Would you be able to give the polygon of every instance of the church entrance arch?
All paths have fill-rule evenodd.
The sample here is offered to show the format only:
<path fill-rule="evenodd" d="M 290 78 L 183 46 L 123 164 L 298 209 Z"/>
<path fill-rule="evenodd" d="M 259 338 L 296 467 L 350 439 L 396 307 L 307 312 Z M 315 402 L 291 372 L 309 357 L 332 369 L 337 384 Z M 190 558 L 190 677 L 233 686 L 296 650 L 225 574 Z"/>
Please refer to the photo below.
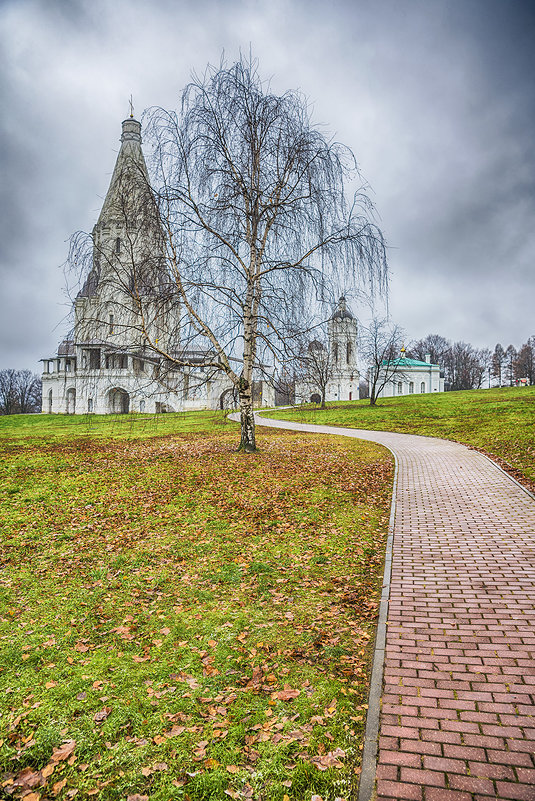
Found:
<path fill-rule="evenodd" d="M 108 399 L 109 409 L 109 413 L 120 414 L 128 414 L 129 412 L 130 400 L 129 395 L 125 390 L 118 388 L 110 390 Z"/>
<path fill-rule="evenodd" d="M 67 403 L 66 408 L 67 414 L 75 414 L 76 400 L 76 391 L 74 388 L 70 388 L 67 392 L 66 399 Z"/>
<path fill-rule="evenodd" d="M 230 387 L 221 394 L 219 401 L 219 405 L 220 409 L 237 409 L 239 404 L 238 393 L 235 387 Z"/>

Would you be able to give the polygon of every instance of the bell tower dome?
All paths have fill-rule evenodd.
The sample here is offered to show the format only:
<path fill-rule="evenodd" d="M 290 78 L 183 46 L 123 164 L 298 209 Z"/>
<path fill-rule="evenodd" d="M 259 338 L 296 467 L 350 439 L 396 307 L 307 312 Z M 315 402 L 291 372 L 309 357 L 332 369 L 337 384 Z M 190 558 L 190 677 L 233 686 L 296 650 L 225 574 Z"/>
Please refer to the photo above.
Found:
<path fill-rule="evenodd" d="M 328 322 L 329 349 L 335 372 L 342 374 L 353 374 L 358 372 L 357 363 L 357 323 L 356 319 L 347 306 L 345 295 L 341 296 L 334 312 Z"/>

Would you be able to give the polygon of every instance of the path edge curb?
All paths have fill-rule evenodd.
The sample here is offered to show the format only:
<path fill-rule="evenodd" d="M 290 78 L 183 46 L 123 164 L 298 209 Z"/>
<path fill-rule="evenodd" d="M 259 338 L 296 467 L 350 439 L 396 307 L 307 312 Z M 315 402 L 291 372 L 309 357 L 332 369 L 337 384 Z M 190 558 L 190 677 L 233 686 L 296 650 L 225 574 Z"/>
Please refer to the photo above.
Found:
<path fill-rule="evenodd" d="M 374 649 L 373 661 L 368 698 L 368 711 L 367 715 L 360 777 L 357 796 L 357 801 L 371 801 L 374 795 L 377 765 L 379 729 L 383 683 L 388 613 L 392 570 L 392 563 L 398 472 L 398 461 L 396 453 L 390 450 L 394 458 L 394 475 L 392 489 L 392 498 L 385 555 L 385 563 L 378 621 Z"/>
<path fill-rule="evenodd" d="M 529 489 L 515 478 L 503 468 L 493 459 L 480 451 L 476 451 L 495 466 L 499 470 L 509 479 L 513 482 L 522 490 L 533 500 L 535 501 L 535 494 Z"/>
<path fill-rule="evenodd" d="M 375 791 L 377 763 L 379 731 L 385 655 L 388 611 L 392 570 L 392 562 L 398 474 L 399 465 L 396 453 L 387 446 L 383 446 L 392 453 L 394 460 L 394 474 L 392 488 L 392 499 L 390 511 L 381 596 L 375 641 L 368 699 L 368 712 L 366 718 L 366 723 L 360 775 L 356 797 L 358 801 L 372 801 Z M 339 433 L 333 432 L 335 436 L 349 436 L 344 430 Z M 258 423 L 262 425 L 261 411 L 254 416 L 259 418 Z M 229 415 L 229 419 L 236 419 L 237 415 Z M 267 418 L 275 422 L 277 418 Z"/>

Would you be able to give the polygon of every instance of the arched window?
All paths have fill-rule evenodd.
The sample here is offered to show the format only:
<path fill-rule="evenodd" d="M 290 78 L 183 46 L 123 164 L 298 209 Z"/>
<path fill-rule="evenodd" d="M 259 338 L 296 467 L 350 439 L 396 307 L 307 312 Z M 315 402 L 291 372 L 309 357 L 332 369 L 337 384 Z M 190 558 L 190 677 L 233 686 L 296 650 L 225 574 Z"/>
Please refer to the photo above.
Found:
<path fill-rule="evenodd" d="M 414 382 L 411 381 L 409 384 L 409 394 L 413 394 L 414 392 Z"/>
<path fill-rule="evenodd" d="M 338 345 L 336 342 L 333 346 L 333 357 L 335 364 L 338 362 Z"/>
<path fill-rule="evenodd" d="M 346 362 L 349 366 L 350 362 L 352 353 L 352 346 L 350 342 L 347 342 L 346 349 Z"/>
<path fill-rule="evenodd" d="M 426 387 L 425 382 L 421 382 L 420 392 L 423 394 L 426 392 Z"/>
<path fill-rule="evenodd" d="M 121 249 L 121 240 L 118 236 L 115 241 L 115 253 L 118 255 L 120 255 Z"/>
<path fill-rule="evenodd" d="M 48 395 L 48 414 L 52 413 L 53 401 L 53 393 L 52 389 L 50 389 Z"/>
<path fill-rule="evenodd" d="M 66 407 L 67 414 L 75 414 L 76 410 L 76 391 L 74 388 L 70 388 L 67 392 L 66 398 L 67 402 L 67 409 Z"/>
<path fill-rule="evenodd" d="M 88 398 L 88 413 L 92 413 L 93 411 L 93 400 L 92 398 Z"/>
<path fill-rule="evenodd" d="M 115 315 L 111 314 L 109 316 L 109 334 L 113 334 L 114 332 L 114 316 Z"/>
<path fill-rule="evenodd" d="M 403 386 L 401 381 L 399 382 L 398 383 L 398 394 L 401 395 L 403 394 Z"/>

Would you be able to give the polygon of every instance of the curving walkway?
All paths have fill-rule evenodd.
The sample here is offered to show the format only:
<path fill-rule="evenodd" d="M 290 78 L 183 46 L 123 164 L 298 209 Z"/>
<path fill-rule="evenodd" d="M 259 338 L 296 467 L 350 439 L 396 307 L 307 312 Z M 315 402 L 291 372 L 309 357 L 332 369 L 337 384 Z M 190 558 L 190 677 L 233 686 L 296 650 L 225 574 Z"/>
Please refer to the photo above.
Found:
<path fill-rule="evenodd" d="M 484 455 L 447 440 L 419 436 L 277 421 L 257 416 L 258 425 L 356 437 L 380 443 L 393 451 L 398 465 L 393 505 L 391 551 L 387 555 L 383 595 L 372 678 L 359 801 L 371 799 L 375 790 L 380 801 L 488 801 L 496 798 L 517 801 L 535 801 L 535 499 Z M 379 732 L 379 752 L 377 757 L 377 728 Z"/>

